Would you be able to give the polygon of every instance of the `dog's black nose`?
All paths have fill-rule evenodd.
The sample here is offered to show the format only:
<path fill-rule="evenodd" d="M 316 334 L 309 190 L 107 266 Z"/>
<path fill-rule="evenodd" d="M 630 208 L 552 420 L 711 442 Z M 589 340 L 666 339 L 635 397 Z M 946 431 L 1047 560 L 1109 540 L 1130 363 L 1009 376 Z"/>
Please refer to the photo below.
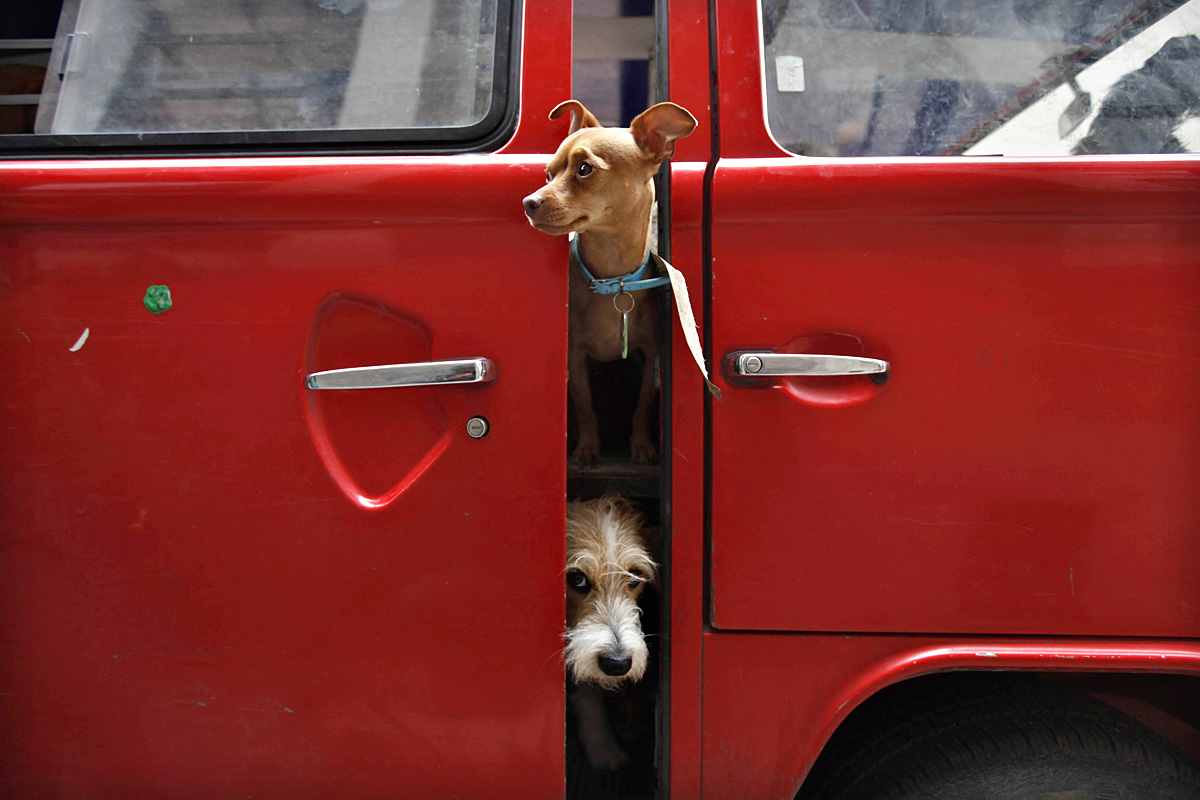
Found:
<path fill-rule="evenodd" d="M 628 673 L 632 666 L 632 657 L 627 655 L 618 657 L 602 654 L 597 657 L 598 666 L 605 675 L 613 677 L 617 677 L 622 676 Z"/>
<path fill-rule="evenodd" d="M 542 204 L 543 200 L 539 195 L 533 194 L 524 199 L 523 204 L 527 215 L 530 215 L 537 211 Z"/>

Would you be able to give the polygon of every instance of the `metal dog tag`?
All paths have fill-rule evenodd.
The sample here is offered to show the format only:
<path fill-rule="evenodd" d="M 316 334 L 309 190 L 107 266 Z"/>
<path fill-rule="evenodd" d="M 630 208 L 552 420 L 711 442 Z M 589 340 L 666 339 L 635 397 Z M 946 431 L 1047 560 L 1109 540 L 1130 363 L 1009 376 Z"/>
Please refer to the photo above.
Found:
<path fill-rule="evenodd" d="M 628 353 L 628 315 L 632 310 L 635 305 L 635 299 L 629 292 L 622 292 L 613 296 L 614 308 L 620 312 L 622 316 L 621 345 L 621 355 L 622 359 L 627 359 Z M 630 302 L 628 308 L 622 308 L 618 302 L 618 298 L 623 296 L 629 298 Z"/>

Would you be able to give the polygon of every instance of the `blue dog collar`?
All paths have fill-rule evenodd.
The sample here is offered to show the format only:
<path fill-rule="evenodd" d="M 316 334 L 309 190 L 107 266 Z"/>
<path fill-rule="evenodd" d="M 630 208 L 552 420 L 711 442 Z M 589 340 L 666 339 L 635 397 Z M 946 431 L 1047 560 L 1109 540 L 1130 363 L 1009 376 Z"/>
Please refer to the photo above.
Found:
<path fill-rule="evenodd" d="M 670 278 L 666 276 L 646 278 L 643 277 L 649 270 L 654 255 L 648 253 L 645 261 L 633 272 L 623 276 L 607 278 L 597 278 L 588 270 L 581 257 L 578 248 L 578 235 L 572 235 L 570 242 L 571 253 L 582 275 L 588 283 L 592 291 L 602 295 L 615 295 L 625 292 L 637 291 L 661 287 L 670 283 Z"/>

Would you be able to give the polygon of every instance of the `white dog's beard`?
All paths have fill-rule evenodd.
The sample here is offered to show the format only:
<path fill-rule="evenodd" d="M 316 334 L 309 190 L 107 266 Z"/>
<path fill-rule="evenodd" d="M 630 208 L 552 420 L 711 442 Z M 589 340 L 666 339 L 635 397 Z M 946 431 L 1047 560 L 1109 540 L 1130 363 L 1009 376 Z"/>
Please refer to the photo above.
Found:
<path fill-rule="evenodd" d="M 635 683 L 642 678 L 646 670 L 648 654 L 640 623 L 640 609 L 630 599 L 623 599 L 615 603 L 601 603 L 596 612 L 566 632 L 565 663 L 575 681 L 596 684 L 606 688 L 615 688 L 625 682 Z M 598 663 L 598 657 L 605 654 L 615 656 L 628 655 L 633 662 L 625 675 L 611 676 L 604 673 Z"/>

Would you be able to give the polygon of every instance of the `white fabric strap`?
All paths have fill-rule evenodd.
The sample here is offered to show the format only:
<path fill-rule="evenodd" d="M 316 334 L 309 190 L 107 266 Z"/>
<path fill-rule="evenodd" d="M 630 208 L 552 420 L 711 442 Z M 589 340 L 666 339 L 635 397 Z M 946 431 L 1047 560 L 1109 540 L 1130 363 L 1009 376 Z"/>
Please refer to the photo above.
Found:
<path fill-rule="evenodd" d="M 670 280 L 680 325 L 686 342 L 693 358 L 702 375 L 709 390 L 718 401 L 722 400 L 721 390 L 711 382 L 704 362 L 701 345 L 684 275 L 655 253 L 656 258 L 665 268 Z"/>

